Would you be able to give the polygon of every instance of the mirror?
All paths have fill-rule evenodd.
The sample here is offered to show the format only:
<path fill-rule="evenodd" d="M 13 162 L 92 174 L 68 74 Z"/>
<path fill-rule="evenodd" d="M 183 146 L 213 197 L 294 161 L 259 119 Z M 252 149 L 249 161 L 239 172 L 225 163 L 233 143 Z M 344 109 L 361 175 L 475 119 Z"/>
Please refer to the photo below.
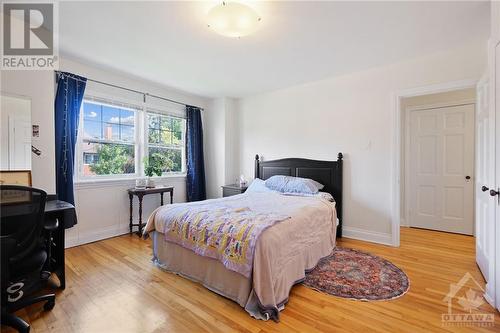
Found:
<path fill-rule="evenodd" d="M 0 98 L 1 102 L 0 115 L 0 170 L 31 170 L 31 137 L 32 133 L 31 118 L 31 100 L 27 98 L 1 93 Z"/>

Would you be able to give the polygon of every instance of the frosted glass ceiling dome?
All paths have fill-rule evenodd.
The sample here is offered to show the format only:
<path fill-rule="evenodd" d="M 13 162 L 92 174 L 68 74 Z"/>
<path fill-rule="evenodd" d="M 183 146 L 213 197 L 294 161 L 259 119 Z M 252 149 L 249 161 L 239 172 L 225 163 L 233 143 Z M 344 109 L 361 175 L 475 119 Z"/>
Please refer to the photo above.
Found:
<path fill-rule="evenodd" d="M 261 18 L 254 9 L 247 5 L 237 2 L 222 2 L 221 4 L 214 7 L 208 12 L 207 19 L 208 26 L 217 33 L 223 36 L 237 38 L 249 35 L 250 34 L 257 30 Z"/>

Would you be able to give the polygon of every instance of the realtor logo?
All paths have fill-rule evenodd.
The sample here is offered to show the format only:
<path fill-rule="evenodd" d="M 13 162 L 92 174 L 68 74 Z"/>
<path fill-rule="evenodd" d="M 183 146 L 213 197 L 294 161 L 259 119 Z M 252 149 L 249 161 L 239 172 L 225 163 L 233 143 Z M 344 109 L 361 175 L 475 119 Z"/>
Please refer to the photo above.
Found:
<path fill-rule="evenodd" d="M 479 313 L 479 307 L 485 303 L 482 294 L 484 294 L 484 290 L 480 284 L 475 280 L 468 271 L 457 284 L 450 284 L 450 289 L 443 301 L 448 303 L 448 313 L 441 314 L 443 326 L 468 326 L 490 327 L 494 326 L 494 314 L 490 313 Z M 466 284 L 471 280 L 480 292 L 479 293 L 470 288 L 466 288 Z M 453 310 L 453 300 L 457 303 L 462 311 Z"/>
<path fill-rule="evenodd" d="M 3 30 L 2 57 L 1 68 L 4 70 L 27 70 L 31 69 L 38 70 L 44 69 L 51 70 L 57 69 L 57 38 L 56 3 L 44 3 L 30 2 L 22 3 L 18 2 L 14 3 L 2 3 L 3 21 L 2 26 Z"/>

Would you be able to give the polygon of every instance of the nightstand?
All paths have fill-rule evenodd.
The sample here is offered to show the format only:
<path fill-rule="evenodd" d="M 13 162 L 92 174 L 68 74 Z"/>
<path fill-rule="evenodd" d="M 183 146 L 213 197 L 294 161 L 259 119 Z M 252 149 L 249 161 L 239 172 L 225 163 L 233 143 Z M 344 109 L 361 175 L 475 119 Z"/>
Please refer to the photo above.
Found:
<path fill-rule="evenodd" d="M 240 187 L 240 185 L 238 184 L 229 184 L 231 185 L 226 185 L 222 186 L 223 197 L 227 197 L 235 195 L 244 193 L 246 191 L 247 187 L 247 186 Z"/>

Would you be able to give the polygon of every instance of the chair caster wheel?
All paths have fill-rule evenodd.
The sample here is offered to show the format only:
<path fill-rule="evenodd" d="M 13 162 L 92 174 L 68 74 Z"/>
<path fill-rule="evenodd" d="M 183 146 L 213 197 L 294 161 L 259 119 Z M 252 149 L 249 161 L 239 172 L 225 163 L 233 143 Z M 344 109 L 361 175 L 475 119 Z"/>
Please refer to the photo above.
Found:
<path fill-rule="evenodd" d="M 41 274 L 41 279 L 45 281 L 48 281 L 51 275 L 52 274 L 48 271 L 42 271 Z"/>
<path fill-rule="evenodd" d="M 53 309 L 55 305 L 55 300 L 51 300 L 53 301 L 48 301 L 44 304 L 43 309 L 44 307 L 44 311 L 49 311 Z"/>

